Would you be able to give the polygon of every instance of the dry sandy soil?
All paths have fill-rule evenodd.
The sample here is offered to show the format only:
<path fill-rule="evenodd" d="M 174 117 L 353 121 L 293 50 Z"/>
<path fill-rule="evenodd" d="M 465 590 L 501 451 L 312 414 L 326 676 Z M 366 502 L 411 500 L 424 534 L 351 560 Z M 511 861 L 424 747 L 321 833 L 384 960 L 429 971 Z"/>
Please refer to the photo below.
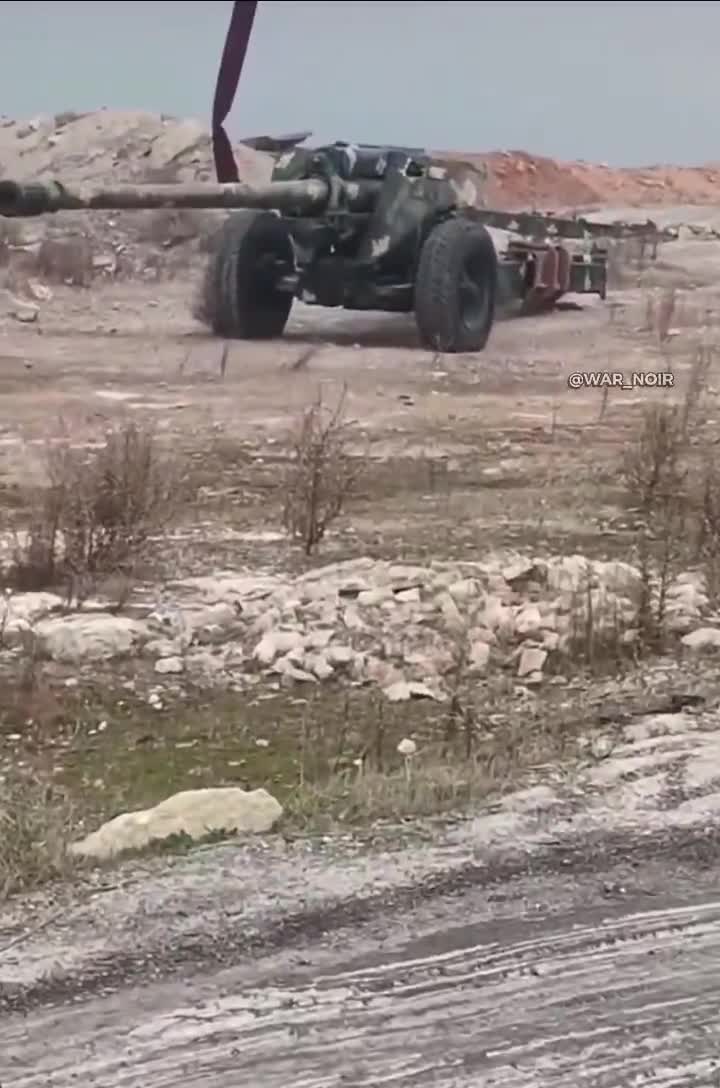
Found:
<path fill-rule="evenodd" d="M 382 809 L 380 823 L 288 830 L 249 845 L 209 846 L 182 859 L 149 858 L 10 900 L 0 912 L 0 1078 L 3 1088 L 193 1084 L 320 1085 L 571 1085 L 583 1067 L 589 1085 L 710 1085 L 720 1042 L 707 965 L 717 951 L 716 822 L 720 810 L 717 670 L 702 657 L 671 653 L 616 671 L 564 668 L 526 684 L 513 678 L 495 712 L 512 726 L 498 767 L 490 761 L 473 809 L 433 823 L 439 806 L 419 806 L 424 820 L 399 827 L 400 811 Z M 226 573 L 291 579 L 318 565 L 367 558 L 416 569 L 440 562 L 479 563 L 579 553 L 602 560 L 630 560 L 636 542 L 618 471 L 650 402 L 682 397 L 704 350 L 707 404 L 714 407 L 720 310 L 720 210 L 710 205 L 717 176 L 711 169 L 620 172 L 498 154 L 486 158 L 506 200 L 598 207 L 611 219 L 632 208 L 664 222 L 696 225 L 643 269 L 624 269 L 608 303 L 583 298 L 547 316 L 499 323 L 484 354 L 441 358 L 420 350 L 411 318 L 339 315 L 296 305 L 285 339 L 274 344 L 218 344 L 190 315 L 202 259 L 189 243 L 164 261 L 148 261 L 154 242 L 111 225 L 111 247 L 94 220 L 93 251 L 132 256 L 134 274 L 112 275 L 101 261 L 90 288 L 57 283 L 19 304 L 14 281 L 0 303 L 0 493 L 9 524 L 22 522 L 24 489 L 49 438 L 64 429 L 77 444 L 96 442 L 113 421 L 151 422 L 202 478 L 200 500 L 184 511 L 135 594 L 177 593 L 177 580 Z M 195 784 L 267 785 L 288 801 L 287 767 L 277 755 L 284 722 L 308 702 L 304 687 L 268 682 L 222 691 L 163 678 L 167 712 L 159 716 L 141 700 L 158 680 L 148 662 L 44 663 L 38 702 L 16 703 L 0 717 L 0 759 L 5 772 L 20 767 L 90 797 L 86 821 L 159 800 L 167 791 Z M 368 462 L 359 492 L 309 564 L 281 533 L 278 478 L 291 425 L 319 392 L 332 404 L 342 391 Z M 97 115 L 68 124 L 0 129 L 5 174 L 72 167 L 103 177 L 145 140 L 153 170 L 184 163 L 196 177 L 208 152 L 200 133 Z M 660 371 L 674 373 L 672 390 L 572 389 L 571 373 Z M 424 737 L 430 700 L 402 702 L 386 720 L 392 738 Z M 648 302 L 670 286 L 677 291 L 671 333 L 661 345 L 648 320 Z M 348 714 L 345 690 L 329 685 L 312 702 L 324 725 Z M 130 678 L 139 701 L 127 712 L 97 690 Z M 228 717 L 242 734 L 242 760 L 228 739 Z M 162 733 L 201 756 L 182 761 Z M 94 131 L 99 153 L 80 162 L 89 132 Z M 11 653 L 1 661 L 7 678 L 18 663 Z M 679 1017 L 675 1034 L 667 1032 L 667 1008 Z M 711 611 L 695 627 L 718 624 Z"/>

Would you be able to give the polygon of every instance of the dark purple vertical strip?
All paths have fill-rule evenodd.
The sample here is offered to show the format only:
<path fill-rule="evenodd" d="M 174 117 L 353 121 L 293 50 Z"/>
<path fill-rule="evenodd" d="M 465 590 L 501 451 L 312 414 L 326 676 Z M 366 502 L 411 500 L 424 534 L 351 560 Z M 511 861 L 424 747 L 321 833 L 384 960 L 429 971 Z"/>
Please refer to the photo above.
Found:
<path fill-rule="evenodd" d="M 224 124 L 233 104 L 243 67 L 257 7 L 257 0 L 235 0 L 230 24 L 226 38 L 219 70 L 212 111 L 212 135 L 214 160 L 217 179 L 220 183 L 236 182 L 240 179 L 230 142 L 224 128 Z"/>

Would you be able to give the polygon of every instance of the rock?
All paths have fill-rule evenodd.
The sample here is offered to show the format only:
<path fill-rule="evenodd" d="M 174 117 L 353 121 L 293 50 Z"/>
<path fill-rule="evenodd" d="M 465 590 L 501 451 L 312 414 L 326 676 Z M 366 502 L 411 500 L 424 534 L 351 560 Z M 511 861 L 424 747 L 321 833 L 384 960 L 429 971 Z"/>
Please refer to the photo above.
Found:
<path fill-rule="evenodd" d="M 305 669 L 298 666 L 297 662 L 291 653 L 276 661 L 273 667 L 273 671 L 286 679 L 302 683 L 313 683 L 317 682 L 317 677 L 309 672 Z"/>
<path fill-rule="evenodd" d="M 92 266 L 97 271 L 106 272 L 113 276 L 117 270 L 117 257 L 111 253 L 93 255 Z"/>
<path fill-rule="evenodd" d="M 345 666 L 351 664 L 356 657 L 356 653 L 351 647 L 344 645 L 332 645 L 328 647 L 326 656 L 329 663 L 333 666 Z"/>
<path fill-rule="evenodd" d="M 35 630 L 41 649 L 52 659 L 59 662 L 78 664 L 95 661 L 108 660 L 129 654 L 149 636 L 145 625 L 139 621 L 109 614 L 79 614 L 44 620 L 37 624 Z"/>
<path fill-rule="evenodd" d="M 428 579 L 428 568 L 422 566 L 403 564 L 392 564 L 387 571 L 388 580 L 398 587 L 398 583 L 408 588 L 417 585 L 423 585 Z"/>
<path fill-rule="evenodd" d="M 297 631 L 271 631 L 262 638 L 255 648 L 253 655 L 261 664 L 270 665 L 280 654 L 286 654 L 290 651 L 300 649 L 303 645 L 303 636 Z"/>
<path fill-rule="evenodd" d="M 420 590 L 417 586 L 412 588 L 399 591 L 395 594 L 395 600 L 400 603 L 412 604 L 413 603 L 419 603 L 421 599 Z"/>
<path fill-rule="evenodd" d="M 592 582 L 594 571 L 592 563 L 584 556 L 578 554 L 570 556 L 554 557 L 547 563 L 546 576 L 548 589 L 552 592 L 575 593 L 586 590 Z"/>
<path fill-rule="evenodd" d="M 182 659 L 177 656 L 170 656 L 166 657 L 162 657 L 155 662 L 154 671 L 159 674 L 179 674 L 183 672 L 185 667 Z"/>
<path fill-rule="evenodd" d="M 13 300 L 9 310 L 9 315 L 19 322 L 24 323 L 35 323 L 39 315 L 39 307 L 32 303 L 19 300 Z"/>
<path fill-rule="evenodd" d="M 28 278 L 26 285 L 28 293 L 37 301 L 51 301 L 53 296 L 52 290 L 47 286 L 39 281 Z"/>
<path fill-rule="evenodd" d="M 478 623 L 497 636 L 503 638 L 510 638 L 514 633 L 514 619 L 511 609 L 500 601 L 497 597 L 488 597 L 477 618 Z"/>
<path fill-rule="evenodd" d="M 224 654 L 220 654 L 204 649 L 198 649 L 186 655 L 185 667 L 189 673 L 193 674 L 194 679 L 200 678 L 214 685 L 222 681 L 226 662 Z"/>
<path fill-rule="evenodd" d="M 153 657 L 161 658 L 178 656 L 182 651 L 182 647 L 178 640 L 174 640 L 161 638 L 152 639 L 145 644 L 144 649 L 145 653 Z"/>
<path fill-rule="evenodd" d="M 478 583 L 475 579 L 467 578 L 455 582 L 449 585 L 448 591 L 455 602 L 464 602 L 477 597 L 480 588 Z"/>
<path fill-rule="evenodd" d="M 383 689 L 388 688 L 398 682 L 406 680 L 398 667 L 369 653 L 363 661 L 362 674 L 363 678 L 373 682 Z"/>
<path fill-rule="evenodd" d="M 678 577 L 668 590 L 666 599 L 667 625 L 669 629 L 676 633 L 687 633 L 697 626 L 698 622 L 709 607 L 709 599 L 705 591 L 703 575 L 693 575 L 692 571 Z"/>
<path fill-rule="evenodd" d="M 274 607 L 269 609 L 263 609 L 255 618 L 250 630 L 254 634 L 269 634 L 274 630 L 281 619 L 279 612 Z"/>
<path fill-rule="evenodd" d="M 526 582 L 538 580 L 543 576 L 544 572 L 541 568 L 536 560 L 528 560 L 521 558 L 502 569 L 502 576 L 506 582 L 514 588 L 519 585 Z"/>
<path fill-rule="evenodd" d="M 426 684 L 418 682 L 401 680 L 394 683 L 384 689 L 383 693 L 389 701 L 394 702 L 407 701 L 414 698 L 421 698 L 439 701 L 439 695 L 431 690 Z"/>
<path fill-rule="evenodd" d="M 333 628 L 320 628 L 308 632 L 304 639 L 304 647 L 311 650 L 323 650 L 327 648 L 334 634 Z"/>
<path fill-rule="evenodd" d="M 193 631 L 208 627 L 230 627 L 238 618 L 239 612 L 237 607 L 226 602 L 218 602 L 189 614 L 188 619 L 189 625 Z"/>
<path fill-rule="evenodd" d="M 518 677 L 522 678 L 529 677 L 533 674 L 541 672 L 548 656 L 547 651 L 539 648 L 531 647 L 525 647 L 521 653 L 518 666 Z"/>
<path fill-rule="evenodd" d="M 689 649 L 694 650 L 703 650 L 716 649 L 720 648 L 720 628 L 707 628 L 699 628 L 694 631 L 683 636 L 681 640 L 682 644 Z"/>
<path fill-rule="evenodd" d="M 71 845 L 70 852 L 77 857 L 106 860 L 124 852 L 143 849 L 152 843 L 164 841 L 174 836 L 183 835 L 195 841 L 215 832 L 260 834 L 269 832 L 281 817 L 284 810 L 278 801 L 263 788 L 248 792 L 234 787 L 189 790 L 176 794 L 150 809 L 124 813 L 107 822 L 81 841 Z"/>
<path fill-rule="evenodd" d="M 453 597 L 448 592 L 440 595 L 438 603 L 447 629 L 452 632 L 461 632 L 465 626 L 465 622 L 461 613 Z"/>
<path fill-rule="evenodd" d="M 524 637 L 537 635 L 544 626 L 539 606 L 533 603 L 522 606 L 515 615 L 514 622 L 515 630 L 517 634 Z"/>
<path fill-rule="evenodd" d="M 642 579 L 639 569 L 623 561 L 610 561 L 598 565 L 600 580 L 607 591 L 623 596 L 634 595 L 640 587 Z"/>
<path fill-rule="evenodd" d="M 10 646 L 19 643 L 23 633 L 28 630 L 40 619 L 51 613 L 61 611 L 64 606 L 62 598 L 55 594 L 47 592 L 30 592 L 19 594 L 7 594 L 0 599 L 0 645 Z"/>
<path fill-rule="evenodd" d="M 306 655 L 303 663 L 306 669 L 310 671 L 318 680 L 326 680 L 334 675 L 334 670 L 328 659 L 327 655 L 320 653 Z"/>
<path fill-rule="evenodd" d="M 440 648 L 431 647 L 426 649 L 408 650 L 400 653 L 405 664 L 411 667 L 421 677 L 435 676 L 440 672 L 446 671 L 453 666 L 453 655 L 451 651 Z"/>
<path fill-rule="evenodd" d="M 486 641 L 480 640 L 476 640 L 471 643 L 468 654 L 468 666 L 471 671 L 477 673 L 485 672 L 489 663 L 491 650 L 490 646 Z"/>
<path fill-rule="evenodd" d="M 353 606 L 349 606 L 344 609 L 342 618 L 342 622 L 347 629 L 357 631 L 367 631 L 367 625 L 361 618 L 357 609 Z"/>

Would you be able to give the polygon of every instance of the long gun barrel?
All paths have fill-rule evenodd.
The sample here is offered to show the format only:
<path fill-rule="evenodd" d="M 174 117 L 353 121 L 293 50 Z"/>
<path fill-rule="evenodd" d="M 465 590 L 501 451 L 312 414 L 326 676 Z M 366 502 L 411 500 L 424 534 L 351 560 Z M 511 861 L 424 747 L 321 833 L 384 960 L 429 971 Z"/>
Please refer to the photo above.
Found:
<path fill-rule="evenodd" d="M 197 209 L 278 209 L 289 213 L 302 214 L 322 213 L 329 200 L 329 183 L 319 177 L 296 181 L 277 181 L 257 188 L 241 183 L 158 184 L 99 186 L 84 184 L 71 189 L 58 182 L 38 183 L 22 183 L 0 179 L 0 215 L 7 217 L 32 217 L 68 210 L 130 210 L 176 208 Z"/>
<path fill-rule="evenodd" d="M 299 180 L 276 180 L 256 187 L 241 183 L 190 183 L 99 185 L 85 183 L 71 189 L 58 181 L 26 183 L 0 179 L 0 217 L 29 218 L 62 211 L 93 210 L 146 210 L 172 208 L 199 209 L 255 209 L 276 210 L 288 216 L 320 216 L 336 207 L 352 213 L 371 213 L 382 188 L 382 181 L 365 179 L 348 181 L 335 178 L 333 184 L 324 178 L 316 176 Z M 561 217 L 533 212 L 514 213 L 475 207 L 472 213 L 485 224 L 526 236 L 576 238 L 644 236 L 669 241 L 677 232 L 661 231 L 650 221 L 640 224 L 594 222 L 583 218 Z"/>

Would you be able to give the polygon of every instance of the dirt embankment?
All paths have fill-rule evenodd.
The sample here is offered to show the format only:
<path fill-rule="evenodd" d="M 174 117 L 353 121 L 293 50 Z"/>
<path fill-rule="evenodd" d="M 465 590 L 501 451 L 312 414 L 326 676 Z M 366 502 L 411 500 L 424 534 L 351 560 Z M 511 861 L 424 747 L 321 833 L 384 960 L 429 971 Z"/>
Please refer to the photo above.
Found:
<path fill-rule="evenodd" d="M 140 112 L 102 110 L 81 114 L 66 112 L 47 118 L 19 121 L 0 117 L 0 177 L 60 177 L 67 181 L 184 181 L 213 179 L 211 146 L 207 130 L 202 122 Z M 488 168 L 488 201 L 497 207 L 546 206 L 706 204 L 718 202 L 720 191 L 720 163 L 691 166 L 662 165 L 616 169 L 603 164 L 558 161 L 519 150 L 483 152 L 448 151 L 437 154 Z M 238 144 L 236 153 L 241 179 L 259 184 L 269 177 L 272 159 L 266 154 Z"/>
<path fill-rule="evenodd" d="M 524 151 L 494 151 L 481 154 L 457 154 L 466 161 L 485 167 L 489 176 L 486 196 L 489 204 L 514 210 L 525 207 L 550 208 L 568 207 L 635 206 L 687 204 L 716 204 L 720 199 L 720 163 L 695 166 L 655 165 L 650 167 L 618 168 L 578 161 L 565 162 L 530 154 Z"/>

